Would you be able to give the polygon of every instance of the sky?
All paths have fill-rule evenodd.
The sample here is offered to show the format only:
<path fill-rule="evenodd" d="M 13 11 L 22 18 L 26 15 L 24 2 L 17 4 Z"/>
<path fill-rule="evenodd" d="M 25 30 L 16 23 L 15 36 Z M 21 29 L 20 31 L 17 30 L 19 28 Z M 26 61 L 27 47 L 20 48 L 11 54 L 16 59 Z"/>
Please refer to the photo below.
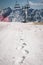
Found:
<path fill-rule="evenodd" d="M 18 1 L 18 3 L 22 6 L 26 4 L 27 2 L 27 0 L 4 0 L 0 0 L 0 9 L 3 9 L 9 7 L 14 8 L 14 6 L 16 2 L 17 1 Z M 38 9 L 43 8 L 43 0 L 28 0 L 31 8 L 40 8 Z"/>

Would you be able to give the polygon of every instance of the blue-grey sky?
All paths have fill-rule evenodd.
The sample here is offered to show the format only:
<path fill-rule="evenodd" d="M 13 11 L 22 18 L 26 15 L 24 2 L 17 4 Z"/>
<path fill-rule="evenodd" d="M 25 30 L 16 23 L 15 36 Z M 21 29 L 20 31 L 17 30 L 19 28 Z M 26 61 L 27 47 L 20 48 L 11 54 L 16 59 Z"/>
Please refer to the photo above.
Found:
<path fill-rule="evenodd" d="M 10 6 L 12 9 L 14 7 L 16 0 L 0 0 L 0 9 L 2 9 Z M 29 1 L 31 8 L 43 8 L 43 3 L 40 2 L 43 2 L 43 0 L 29 0 Z M 25 5 L 27 1 L 28 0 L 17 0 L 20 5 Z M 38 4 L 39 2 L 39 6 Z"/>

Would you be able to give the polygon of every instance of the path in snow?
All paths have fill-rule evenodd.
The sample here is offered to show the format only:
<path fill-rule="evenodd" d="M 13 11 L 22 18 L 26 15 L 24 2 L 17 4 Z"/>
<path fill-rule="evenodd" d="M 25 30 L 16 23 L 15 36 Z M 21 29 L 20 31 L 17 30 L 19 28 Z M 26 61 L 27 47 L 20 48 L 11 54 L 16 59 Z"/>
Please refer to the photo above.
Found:
<path fill-rule="evenodd" d="M 15 22 L 11 23 L 5 23 L 1 22 L 3 23 L 0 22 L 0 65 L 43 65 L 43 25 L 32 25 L 28 23 L 13 23 Z"/>

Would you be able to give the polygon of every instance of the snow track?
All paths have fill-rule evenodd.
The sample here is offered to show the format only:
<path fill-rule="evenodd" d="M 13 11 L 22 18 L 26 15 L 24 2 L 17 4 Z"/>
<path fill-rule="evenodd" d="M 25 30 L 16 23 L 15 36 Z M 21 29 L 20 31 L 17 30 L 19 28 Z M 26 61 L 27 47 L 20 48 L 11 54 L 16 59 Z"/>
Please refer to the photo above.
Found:
<path fill-rule="evenodd" d="M 4 23 L 6 22 L 0 22 L 0 65 L 43 65 L 43 25 L 33 25 L 30 23 L 19 23 L 15 22 L 17 23 L 13 22 Z"/>

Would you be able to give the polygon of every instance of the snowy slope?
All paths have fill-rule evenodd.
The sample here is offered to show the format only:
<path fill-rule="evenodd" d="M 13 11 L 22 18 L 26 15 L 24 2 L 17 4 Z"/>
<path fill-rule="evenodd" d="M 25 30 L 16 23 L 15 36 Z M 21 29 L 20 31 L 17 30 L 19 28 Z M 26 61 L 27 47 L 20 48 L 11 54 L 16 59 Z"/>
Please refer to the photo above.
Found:
<path fill-rule="evenodd" d="M 19 23 L 15 22 L 17 23 L 13 22 L 9 23 L 10 22 L 5 23 L 7 22 L 2 23 L 4 22 L 0 22 L 0 65 L 43 65 L 43 25 L 32 25 L 32 23 L 24 23 L 26 24 L 22 23 Z"/>

